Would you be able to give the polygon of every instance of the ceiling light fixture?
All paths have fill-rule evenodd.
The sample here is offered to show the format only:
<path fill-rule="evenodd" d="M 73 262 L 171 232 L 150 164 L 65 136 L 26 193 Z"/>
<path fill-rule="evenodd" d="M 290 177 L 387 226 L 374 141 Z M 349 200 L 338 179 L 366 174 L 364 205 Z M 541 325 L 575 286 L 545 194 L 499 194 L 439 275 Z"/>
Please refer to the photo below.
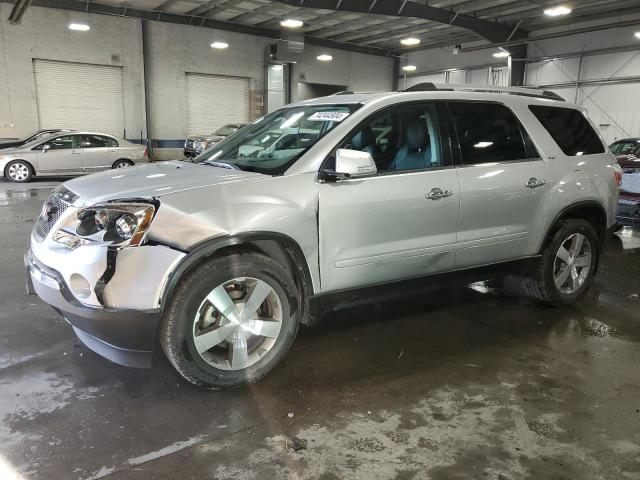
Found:
<path fill-rule="evenodd" d="M 420 39 L 414 37 L 410 37 L 401 40 L 400 43 L 405 46 L 415 46 L 420 44 L 421 43 Z"/>
<path fill-rule="evenodd" d="M 640 39 L 640 31 L 636 32 L 634 33 L 636 34 L 634 34 L 636 38 Z"/>
<path fill-rule="evenodd" d="M 219 41 L 213 41 L 215 42 L 211 43 L 211 48 L 218 49 L 224 49 L 228 48 L 229 44 L 227 42 Z"/>
<path fill-rule="evenodd" d="M 90 26 L 88 24 L 80 23 L 72 23 L 67 27 L 71 30 L 80 31 L 86 31 L 90 30 Z"/>
<path fill-rule="evenodd" d="M 510 53 L 506 51 L 500 51 L 493 53 L 493 55 L 496 58 L 505 58 L 510 56 Z"/>
<path fill-rule="evenodd" d="M 280 22 L 280 25 L 286 28 L 299 28 L 303 26 L 304 22 L 300 20 L 296 19 L 285 19 Z"/>
<path fill-rule="evenodd" d="M 555 7 L 549 8 L 544 10 L 544 14 L 548 16 L 554 17 L 559 16 L 566 15 L 572 12 L 571 8 L 564 6 L 557 6 Z"/>
<path fill-rule="evenodd" d="M 316 57 L 318 61 L 327 62 L 332 61 L 333 57 L 331 55 L 327 54 L 321 54 Z"/>
<path fill-rule="evenodd" d="M 407 65 L 402 67 L 402 70 L 406 72 L 412 72 L 416 71 L 417 67 L 414 65 Z"/>

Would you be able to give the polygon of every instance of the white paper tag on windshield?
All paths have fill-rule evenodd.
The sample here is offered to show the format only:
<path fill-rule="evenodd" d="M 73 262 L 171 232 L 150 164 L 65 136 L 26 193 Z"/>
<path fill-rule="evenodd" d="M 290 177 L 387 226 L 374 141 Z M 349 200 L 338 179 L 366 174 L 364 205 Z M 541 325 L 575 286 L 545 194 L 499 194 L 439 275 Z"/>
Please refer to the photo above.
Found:
<path fill-rule="evenodd" d="M 329 111 L 327 112 L 317 112 L 310 116 L 307 120 L 312 121 L 330 121 L 341 122 L 351 114 L 348 112 L 335 112 Z"/>

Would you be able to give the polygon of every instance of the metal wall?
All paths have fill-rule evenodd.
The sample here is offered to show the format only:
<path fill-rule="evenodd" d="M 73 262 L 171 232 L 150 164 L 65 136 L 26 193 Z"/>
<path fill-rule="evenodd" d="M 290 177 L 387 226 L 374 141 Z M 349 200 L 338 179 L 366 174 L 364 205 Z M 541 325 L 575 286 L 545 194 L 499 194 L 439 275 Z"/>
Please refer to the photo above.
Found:
<path fill-rule="evenodd" d="M 619 138 L 640 136 L 640 41 L 633 35 L 637 29 L 618 29 L 610 31 L 571 36 L 561 40 L 540 42 L 530 45 L 529 56 L 533 57 L 527 63 L 525 71 L 525 85 L 542 87 L 556 92 L 569 101 L 577 103 L 585 108 L 598 127 L 608 144 Z"/>

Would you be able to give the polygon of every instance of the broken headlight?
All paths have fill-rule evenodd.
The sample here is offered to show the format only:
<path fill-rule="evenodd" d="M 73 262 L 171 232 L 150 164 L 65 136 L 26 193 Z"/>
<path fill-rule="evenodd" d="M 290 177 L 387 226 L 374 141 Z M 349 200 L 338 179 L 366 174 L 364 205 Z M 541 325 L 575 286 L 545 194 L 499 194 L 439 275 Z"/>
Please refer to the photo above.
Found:
<path fill-rule="evenodd" d="M 79 210 L 76 215 L 72 215 L 67 218 L 53 235 L 53 240 L 73 249 L 84 245 L 93 244 L 126 247 L 140 245 L 149 227 L 156 209 L 154 205 L 149 203 L 133 203 L 123 202 L 97 205 Z"/>

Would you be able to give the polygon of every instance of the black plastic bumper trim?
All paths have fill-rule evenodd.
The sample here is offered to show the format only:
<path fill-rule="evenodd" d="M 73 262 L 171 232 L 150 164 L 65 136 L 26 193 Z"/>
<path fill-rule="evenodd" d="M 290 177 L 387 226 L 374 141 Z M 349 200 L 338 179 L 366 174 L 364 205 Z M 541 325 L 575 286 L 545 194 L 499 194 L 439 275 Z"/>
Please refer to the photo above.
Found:
<path fill-rule="evenodd" d="M 151 356 L 156 344 L 156 333 L 161 314 L 159 310 L 110 309 L 83 305 L 74 298 L 59 272 L 41 264 L 31 253 L 27 252 L 25 263 L 27 269 L 28 283 L 38 297 L 57 311 L 73 326 L 77 334 L 80 330 L 84 335 L 77 335 L 86 345 L 97 353 L 116 363 L 129 366 L 149 367 L 151 363 Z M 35 269 L 57 283 L 58 288 L 38 280 L 32 273 Z"/>

